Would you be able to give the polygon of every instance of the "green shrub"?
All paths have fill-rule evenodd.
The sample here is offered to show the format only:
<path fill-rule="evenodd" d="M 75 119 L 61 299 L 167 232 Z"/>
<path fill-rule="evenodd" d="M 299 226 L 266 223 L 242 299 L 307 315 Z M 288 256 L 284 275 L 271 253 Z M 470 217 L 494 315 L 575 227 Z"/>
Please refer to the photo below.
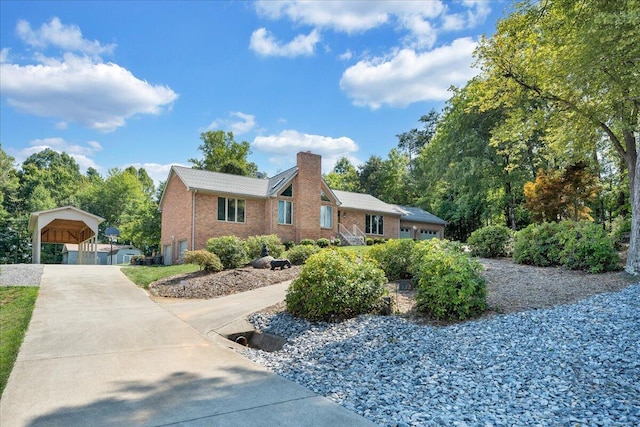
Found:
<path fill-rule="evenodd" d="M 369 250 L 368 255 L 375 260 L 382 269 L 389 280 L 408 279 L 412 277 L 412 255 L 416 244 L 414 240 L 410 239 L 392 239 L 383 244 L 374 246 Z"/>
<path fill-rule="evenodd" d="M 225 269 L 237 268 L 245 265 L 249 259 L 245 247 L 244 242 L 236 236 L 224 236 L 217 238 L 212 238 L 207 241 L 206 249 L 211 252 L 217 255 Z"/>
<path fill-rule="evenodd" d="M 471 254 L 475 256 L 490 258 L 503 257 L 508 254 L 508 248 L 511 238 L 511 230 L 503 225 L 487 226 L 472 232 L 467 241 L 471 250 Z"/>
<path fill-rule="evenodd" d="M 245 240 L 245 244 L 247 253 L 250 259 L 255 259 L 261 256 L 262 249 L 262 245 L 266 243 L 269 255 L 275 258 L 280 258 L 285 249 L 285 245 L 283 245 L 280 239 L 276 234 L 269 235 L 251 236 Z"/>
<path fill-rule="evenodd" d="M 376 245 L 378 245 L 386 243 L 387 240 L 384 238 L 374 238 L 373 240 L 373 244 Z"/>
<path fill-rule="evenodd" d="M 312 245 L 301 245 L 294 246 L 294 247 L 288 251 L 287 256 L 290 262 L 294 265 L 300 265 L 304 264 L 309 257 L 314 254 L 321 250 L 318 246 Z"/>
<path fill-rule="evenodd" d="M 629 242 L 629 238 L 631 231 L 631 220 L 630 216 L 627 217 L 619 216 L 612 221 L 611 228 L 610 236 L 616 248 L 621 249 L 623 244 Z"/>
<path fill-rule="evenodd" d="M 342 243 L 340 239 L 339 238 L 335 238 L 334 240 L 333 238 L 332 245 L 337 246 L 341 246 Z"/>
<path fill-rule="evenodd" d="M 526 228 L 515 233 L 513 245 L 513 258 L 516 263 L 540 266 L 549 266 L 560 265 L 560 248 L 558 238 L 558 234 L 560 231 L 560 225 L 556 223 L 544 223 L 540 224 L 531 224 Z"/>
<path fill-rule="evenodd" d="M 294 247 L 295 246 L 295 242 L 291 240 L 289 240 L 284 242 L 285 250 L 287 251 Z"/>
<path fill-rule="evenodd" d="M 372 246 L 374 243 L 374 239 L 369 237 L 367 237 L 365 241 L 366 245 L 368 246 Z"/>
<path fill-rule="evenodd" d="M 417 311 L 435 319 L 462 320 L 481 314 L 486 308 L 486 280 L 480 275 L 481 265 L 467 254 L 461 251 L 458 246 L 449 244 L 449 242 L 433 239 L 416 244 L 414 251 L 415 261 L 415 274 L 414 279 L 417 283 L 416 304 Z"/>
<path fill-rule="evenodd" d="M 321 248 L 325 248 L 330 246 L 330 240 L 326 238 L 320 238 L 316 241 L 316 245 Z"/>
<path fill-rule="evenodd" d="M 561 230 L 558 236 L 560 247 L 559 255 L 561 264 L 570 269 L 575 270 L 582 270 L 594 273 L 598 273 L 620 269 L 620 258 L 612 240 L 601 225 L 589 221 L 573 222 L 566 221 L 561 224 Z"/>
<path fill-rule="evenodd" d="M 312 239 L 302 239 L 299 243 L 299 245 L 314 245 L 317 243 Z"/>
<path fill-rule="evenodd" d="M 185 253 L 184 260 L 185 264 L 194 264 L 199 265 L 201 270 L 216 272 L 223 270 L 223 266 L 221 261 L 219 257 L 215 254 L 206 250 L 197 250 L 195 251 L 186 251 Z"/>
<path fill-rule="evenodd" d="M 315 254 L 308 259 L 299 276 L 291 284 L 287 292 L 286 299 L 287 310 L 294 315 L 314 321 L 332 321 L 341 320 L 377 310 L 382 309 L 382 298 L 386 292 L 384 286 L 386 279 L 382 270 L 378 268 L 372 260 L 358 260 L 354 254 L 342 250 L 328 249 Z"/>

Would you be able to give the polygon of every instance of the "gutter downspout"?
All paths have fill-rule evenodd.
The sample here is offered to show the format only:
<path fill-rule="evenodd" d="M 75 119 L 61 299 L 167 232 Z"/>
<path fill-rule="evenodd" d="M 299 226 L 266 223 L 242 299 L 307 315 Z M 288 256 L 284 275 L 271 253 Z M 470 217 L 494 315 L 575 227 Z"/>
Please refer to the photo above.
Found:
<path fill-rule="evenodd" d="M 192 213 L 191 234 L 191 251 L 195 250 L 195 230 L 196 208 L 196 195 L 198 190 L 197 189 L 193 191 L 192 196 Z"/>

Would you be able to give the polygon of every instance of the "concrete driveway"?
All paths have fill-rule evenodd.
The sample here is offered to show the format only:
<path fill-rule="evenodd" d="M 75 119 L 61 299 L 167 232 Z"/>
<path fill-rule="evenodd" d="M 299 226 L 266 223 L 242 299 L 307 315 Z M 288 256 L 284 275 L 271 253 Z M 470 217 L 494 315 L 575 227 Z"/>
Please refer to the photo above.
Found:
<path fill-rule="evenodd" d="M 183 301 L 167 302 L 166 308 L 156 303 L 126 278 L 116 266 L 72 266 L 46 265 L 43 273 L 40 292 L 26 337 L 0 403 L 0 423 L 2 427 L 25 426 L 121 426 L 133 425 L 154 426 L 369 426 L 373 424 L 356 414 L 247 360 L 224 344 L 215 331 L 228 325 L 239 312 L 250 308 L 237 301 L 248 296 L 188 303 Z M 272 297 L 265 297 L 264 305 L 269 305 Z M 237 310 L 230 309 L 236 303 Z"/>

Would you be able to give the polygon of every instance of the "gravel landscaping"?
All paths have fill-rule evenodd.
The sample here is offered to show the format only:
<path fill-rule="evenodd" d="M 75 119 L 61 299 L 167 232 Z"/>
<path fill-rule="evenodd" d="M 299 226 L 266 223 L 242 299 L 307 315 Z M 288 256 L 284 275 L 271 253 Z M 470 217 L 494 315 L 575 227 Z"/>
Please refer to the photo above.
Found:
<path fill-rule="evenodd" d="M 382 426 L 640 426 L 640 286 L 635 279 L 622 272 L 595 275 L 558 268 L 541 268 L 514 264 L 509 260 L 483 260 L 484 274 L 488 281 L 488 299 L 490 310 L 479 320 L 441 326 L 415 317 L 413 311 L 413 290 L 395 291 L 401 316 L 363 316 L 337 324 L 311 323 L 293 317 L 283 311 L 283 304 L 256 313 L 248 318 L 257 329 L 286 337 L 288 342 L 281 351 L 270 353 L 249 348 L 243 352 L 247 357 Z"/>
<path fill-rule="evenodd" d="M 0 266 L 0 286 L 39 286 L 45 265 L 39 264 L 4 264 Z"/>
<path fill-rule="evenodd" d="M 476 321 L 446 326 L 424 326 L 399 317 L 364 316 L 337 324 L 311 324 L 284 313 L 252 315 L 250 319 L 258 329 L 286 337 L 289 341 L 281 351 L 272 353 L 249 349 L 244 352 L 246 356 L 279 374 L 331 399 L 381 425 L 392 426 L 640 426 L 640 283 L 616 293 L 600 294 L 577 303 L 539 310 L 493 316 Z"/>

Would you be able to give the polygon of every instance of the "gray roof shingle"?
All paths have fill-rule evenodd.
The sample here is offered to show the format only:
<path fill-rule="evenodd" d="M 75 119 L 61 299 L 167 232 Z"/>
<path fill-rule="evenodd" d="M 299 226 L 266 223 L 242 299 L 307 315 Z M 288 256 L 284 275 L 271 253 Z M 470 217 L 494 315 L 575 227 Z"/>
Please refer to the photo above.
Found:
<path fill-rule="evenodd" d="M 401 219 L 407 221 L 425 223 L 446 225 L 448 222 L 418 207 L 414 207 L 406 206 L 395 205 L 400 211 L 404 212 Z"/>
<path fill-rule="evenodd" d="M 339 200 L 341 204 L 341 208 L 362 210 L 367 211 L 399 216 L 403 213 L 393 207 L 395 206 L 386 203 L 368 194 L 357 193 L 338 190 L 332 190 L 335 195 Z"/>
<path fill-rule="evenodd" d="M 263 198 L 267 198 L 269 193 L 269 180 L 215 172 L 201 170 L 178 166 L 171 167 L 184 183 L 189 190 L 195 190 L 227 194 L 239 195 L 248 197 Z"/>

